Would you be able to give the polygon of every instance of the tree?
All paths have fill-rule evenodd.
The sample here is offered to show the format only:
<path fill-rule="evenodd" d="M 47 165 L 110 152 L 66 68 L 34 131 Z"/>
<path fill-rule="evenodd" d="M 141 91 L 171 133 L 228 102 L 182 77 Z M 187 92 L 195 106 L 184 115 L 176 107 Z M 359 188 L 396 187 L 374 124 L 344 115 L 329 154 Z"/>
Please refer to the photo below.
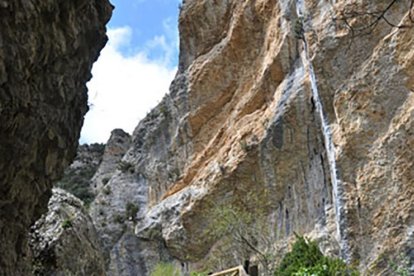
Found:
<path fill-rule="evenodd" d="M 260 275 L 272 275 L 275 264 L 275 253 L 273 249 L 273 241 L 268 229 L 265 216 L 259 212 L 255 213 L 250 212 L 234 205 L 214 205 L 212 213 L 213 220 L 207 231 L 209 235 L 213 235 L 218 240 L 225 238 L 230 244 L 221 244 L 220 255 L 225 256 L 229 256 L 232 251 L 237 250 L 240 255 L 249 256 L 253 256 L 257 259 L 261 266 L 262 271 Z M 221 256 L 216 256 L 219 260 Z"/>
<path fill-rule="evenodd" d="M 284 256 L 280 264 L 275 271 L 275 276 L 306 276 L 311 275 L 328 276 L 332 275 L 355 276 L 359 275 L 358 271 L 348 266 L 345 262 L 340 259 L 327 257 L 322 254 L 316 242 L 308 240 L 305 238 L 296 234 L 297 241 L 293 245 L 291 251 Z"/>

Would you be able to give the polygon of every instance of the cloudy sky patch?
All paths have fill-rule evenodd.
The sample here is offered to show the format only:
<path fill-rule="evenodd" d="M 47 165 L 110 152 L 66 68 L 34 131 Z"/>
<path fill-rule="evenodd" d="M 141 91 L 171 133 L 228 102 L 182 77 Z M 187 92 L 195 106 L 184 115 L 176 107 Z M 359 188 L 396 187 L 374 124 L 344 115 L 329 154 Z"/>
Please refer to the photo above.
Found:
<path fill-rule="evenodd" d="M 94 65 L 92 72 L 93 76 L 92 80 L 88 83 L 90 111 L 87 113 L 81 135 L 80 143 L 106 142 L 113 128 L 121 128 L 130 133 L 151 108 L 155 106 L 168 91 L 169 86 L 175 74 L 178 54 L 178 40 L 177 21 L 178 11 L 177 6 L 178 1 L 171 1 L 169 6 L 165 0 L 146 1 L 142 0 L 128 4 L 123 0 L 113 1 L 116 6 L 115 12 L 108 29 L 109 42 L 102 51 L 99 59 Z"/>

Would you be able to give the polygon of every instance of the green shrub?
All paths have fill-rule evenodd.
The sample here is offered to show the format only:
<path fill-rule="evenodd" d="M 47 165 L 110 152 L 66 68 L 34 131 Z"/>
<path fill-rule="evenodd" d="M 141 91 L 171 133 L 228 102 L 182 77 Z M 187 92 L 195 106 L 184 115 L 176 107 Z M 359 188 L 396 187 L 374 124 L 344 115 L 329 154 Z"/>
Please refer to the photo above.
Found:
<path fill-rule="evenodd" d="M 102 184 L 105 185 L 109 182 L 110 178 L 111 177 L 106 177 L 102 179 Z"/>
<path fill-rule="evenodd" d="M 160 114 L 162 114 L 165 118 L 169 118 L 170 114 L 168 108 L 165 104 L 161 104 L 159 108 Z"/>
<path fill-rule="evenodd" d="M 240 140 L 239 143 L 240 146 L 243 151 L 246 152 L 250 151 L 251 147 L 245 140 Z"/>
<path fill-rule="evenodd" d="M 64 229 L 68 229 L 72 227 L 73 226 L 72 224 L 72 220 L 70 219 L 65 219 L 61 224 L 62 228 Z"/>
<path fill-rule="evenodd" d="M 293 30 L 295 38 L 298 39 L 303 39 L 304 37 L 304 30 L 303 21 L 304 21 L 303 17 L 298 17 L 294 22 L 293 26 Z"/>
<path fill-rule="evenodd" d="M 409 256 L 405 255 L 404 253 L 400 253 L 399 255 L 389 262 L 389 264 L 391 268 L 396 274 L 396 275 L 403 276 L 409 276 L 410 274 L 410 261 Z"/>
<path fill-rule="evenodd" d="M 99 155 L 103 155 L 104 153 L 104 152 L 106 145 L 102 143 L 94 143 L 89 145 L 89 148 L 91 152 L 95 152 L 99 154 Z"/>
<path fill-rule="evenodd" d="M 153 270 L 150 275 L 153 276 L 180 276 L 180 273 L 178 269 L 174 267 L 174 265 L 170 263 L 158 263 Z"/>
<path fill-rule="evenodd" d="M 96 170 L 88 167 L 78 171 L 68 169 L 65 173 L 63 177 L 60 181 L 56 183 L 56 187 L 61 188 L 72 194 L 83 201 L 87 207 L 94 199 L 94 195 L 90 189 L 90 180 L 95 172 Z"/>
<path fill-rule="evenodd" d="M 192 272 L 191 271 L 190 276 L 207 276 L 208 274 L 208 272 Z"/>
<path fill-rule="evenodd" d="M 113 222 L 121 224 L 124 222 L 124 217 L 122 215 L 118 214 L 116 214 L 113 219 Z"/>
<path fill-rule="evenodd" d="M 129 172 L 130 173 L 134 173 L 135 169 L 133 164 L 129 162 L 125 161 L 124 162 L 123 160 L 118 163 L 118 168 L 121 172 L 125 173 Z"/>
<path fill-rule="evenodd" d="M 103 193 L 106 195 L 110 195 L 111 193 L 111 187 L 110 186 L 106 186 L 103 190 Z"/>
<path fill-rule="evenodd" d="M 136 215 L 139 210 L 139 207 L 133 203 L 132 202 L 128 202 L 126 205 L 126 217 L 128 218 L 132 218 L 132 220 L 134 220 Z"/>
<path fill-rule="evenodd" d="M 174 181 L 176 181 L 180 179 L 181 178 L 181 174 L 179 169 L 178 168 L 174 168 L 174 169 L 168 172 L 168 176 L 169 180 Z"/>
<path fill-rule="evenodd" d="M 293 245 L 292 251 L 285 255 L 275 273 L 276 276 L 309 276 L 313 275 L 322 276 L 331 276 L 333 275 L 344 276 L 351 275 L 349 276 L 359 275 L 357 271 L 347 266 L 345 262 L 340 259 L 330 258 L 323 255 L 319 249 L 318 245 L 314 241 L 310 241 L 301 236 L 297 236 L 297 240 Z"/>

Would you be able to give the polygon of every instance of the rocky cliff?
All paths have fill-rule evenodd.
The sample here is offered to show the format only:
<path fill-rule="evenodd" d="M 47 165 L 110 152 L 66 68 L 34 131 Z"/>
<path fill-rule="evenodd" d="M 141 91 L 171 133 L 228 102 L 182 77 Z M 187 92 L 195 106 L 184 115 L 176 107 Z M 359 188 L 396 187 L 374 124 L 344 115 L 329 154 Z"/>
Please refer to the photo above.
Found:
<path fill-rule="evenodd" d="M 246 260 L 259 264 L 261 275 L 269 275 L 296 233 L 314 238 L 325 254 L 341 257 L 367 275 L 395 275 L 397 269 L 414 274 L 414 187 L 413 183 L 414 137 L 413 133 L 414 103 L 414 15 L 412 1 L 377 1 L 255 0 L 185 0 L 180 9 L 180 53 L 179 68 L 168 95 L 139 123 L 132 136 L 124 135 L 118 139 L 113 134 L 105 152 L 102 163 L 91 184 L 97 195 L 91 206 L 91 215 L 103 245 L 107 274 L 112 275 L 148 275 L 157 263 L 170 262 L 179 267 L 184 274 L 190 271 L 213 271 L 241 264 Z"/>
<path fill-rule="evenodd" d="M 32 271 L 34 275 L 105 275 L 105 264 L 99 239 L 93 223 L 82 201 L 63 190 L 59 189 L 54 189 L 53 194 L 48 203 L 48 212 L 41 217 L 31 229 L 30 244 L 33 252 Z"/>
<path fill-rule="evenodd" d="M 27 235 L 29 227 L 46 209 L 51 192 L 52 183 L 61 176 L 64 168 L 70 164 L 75 154 L 83 117 L 87 110 L 87 97 L 85 84 L 91 77 L 90 70 L 100 51 L 106 42 L 105 25 L 111 14 L 112 6 L 105 0 L 51 1 L 40 1 L 2 0 L 0 4 L 0 181 L 0 275 L 25 275 L 27 271 Z"/>
<path fill-rule="evenodd" d="M 136 235 L 143 241 L 158 241 L 163 245 L 150 252 L 162 259 L 165 248 L 171 257 L 181 262 L 183 269 L 214 269 L 242 263 L 246 259 L 260 260 L 260 253 L 276 253 L 283 249 L 295 232 L 316 238 L 327 253 L 338 255 L 368 274 L 392 274 L 392 262 L 402 255 L 412 268 L 414 263 L 412 247 L 414 223 L 413 150 L 414 86 L 413 13 L 411 1 L 313 1 L 272 1 L 268 0 L 228 1 L 187 0 L 183 2 L 180 18 L 180 61 L 179 70 L 168 95 L 138 126 L 134 132 L 132 146 L 123 159 L 134 168 L 117 176 L 126 188 L 115 191 L 114 196 L 126 194 L 133 199 L 135 193 L 139 212 L 136 218 Z M 243 234 L 250 239 L 239 244 L 230 229 L 237 229 L 238 224 L 251 231 Z M 153 264 L 152 260 L 138 263 L 148 271 Z M 224 222 L 229 227 L 217 232 L 216 226 Z M 236 220 L 228 218 L 228 210 L 236 214 Z"/>

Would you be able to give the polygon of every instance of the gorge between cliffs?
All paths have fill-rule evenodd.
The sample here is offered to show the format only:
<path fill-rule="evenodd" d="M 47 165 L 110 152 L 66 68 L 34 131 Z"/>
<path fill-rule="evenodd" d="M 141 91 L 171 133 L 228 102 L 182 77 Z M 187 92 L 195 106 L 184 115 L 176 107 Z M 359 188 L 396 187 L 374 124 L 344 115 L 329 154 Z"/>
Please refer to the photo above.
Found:
<path fill-rule="evenodd" d="M 91 77 L 91 68 L 107 41 L 106 26 L 114 7 L 106 0 L 0 0 L 0 275 L 178 275 L 199 276 L 241 266 L 251 275 L 310 275 L 311 268 L 302 267 L 301 274 L 282 273 L 282 268 L 299 240 L 315 248 L 327 267 L 333 262 L 347 267 L 343 275 L 414 275 L 414 6 L 412 0 L 183 0 L 179 8 L 179 62 L 177 72 L 168 92 L 130 134 L 120 129 L 113 130 L 106 144 L 78 145 L 83 119 L 88 109 L 86 83 Z M 336 275 L 326 271 L 312 275 Z"/>

